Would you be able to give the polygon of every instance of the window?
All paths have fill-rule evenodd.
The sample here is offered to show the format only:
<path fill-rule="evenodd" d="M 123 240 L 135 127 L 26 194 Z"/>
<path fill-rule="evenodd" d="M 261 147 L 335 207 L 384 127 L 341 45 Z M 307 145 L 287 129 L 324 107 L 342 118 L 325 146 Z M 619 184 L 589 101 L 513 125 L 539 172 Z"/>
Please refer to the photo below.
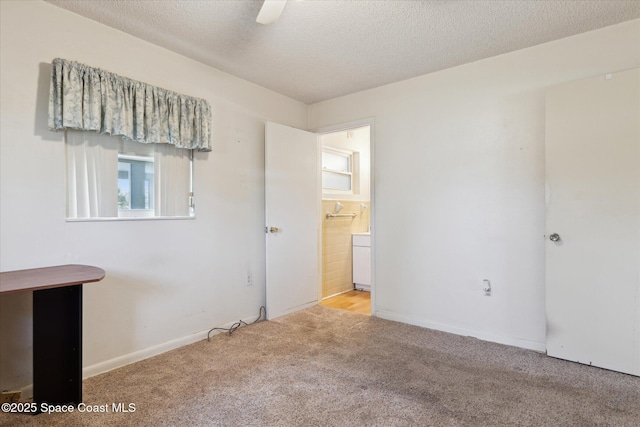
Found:
<path fill-rule="evenodd" d="M 154 159 L 150 157 L 129 156 L 120 154 L 118 156 L 118 176 L 117 199 L 119 212 L 118 216 L 127 216 L 127 212 L 132 210 L 145 211 L 151 216 L 153 216 L 154 206 Z"/>
<path fill-rule="evenodd" d="M 324 190 L 330 190 L 331 192 L 348 193 L 353 193 L 353 152 L 346 150 L 342 150 L 330 147 L 323 147 L 322 154 L 322 186 Z"/>
<path fill-rule="evenodd" d="M 195 216 L 192 188 L 192 150 L 178 148 L 170 144 L 146 144 L 122 140 L 117 137 L 89 132 L 66 130 L 67 169 L 67 219 L 74 220 L 90 219 L 191 217 Z"/>

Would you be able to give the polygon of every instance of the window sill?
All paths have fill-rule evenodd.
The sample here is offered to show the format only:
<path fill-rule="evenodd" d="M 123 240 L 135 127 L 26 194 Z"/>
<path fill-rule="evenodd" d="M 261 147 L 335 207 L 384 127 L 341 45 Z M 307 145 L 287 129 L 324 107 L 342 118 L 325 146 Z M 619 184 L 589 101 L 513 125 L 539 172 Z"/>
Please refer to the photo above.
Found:
<path fill-rule="evenodd" d="M 107 217 L 85 218 L 66 218 L 65 221 L 68 222 L 100 222 L 123 221 L 143 221 L 166 220 L 193 220 L 197 217 L 193 216 L 175 216 L 171 217 L 167 216 L 140 217 Z"/>

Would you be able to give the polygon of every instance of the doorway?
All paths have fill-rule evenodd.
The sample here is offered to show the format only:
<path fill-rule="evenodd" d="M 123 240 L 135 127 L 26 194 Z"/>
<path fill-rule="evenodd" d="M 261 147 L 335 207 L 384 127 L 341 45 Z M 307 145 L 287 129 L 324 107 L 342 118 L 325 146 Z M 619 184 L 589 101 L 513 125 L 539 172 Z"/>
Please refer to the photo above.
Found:
<path fill-rule="evenodd" d="M 370 297 L 370 313 L 375 315 L 374 234 L 365 230 L 372 230 L 375 223 L 373 205 L 374 199 L 372 166 L 374 153 L 373 118 L 357 122 L 321 129 L 316 133 L 301 130 L 271 122 L 265 123 L 265 171 L 266 299 L 267 316 L 269 320 L 319 304 L 322 299 L 322 270 L 323 250 L 322 227 L 323 219 L 343 219 L 345 213 L 351 213 L 351 219 L 359 217 L 361 227 L 357 230 L 369 239 L 369 267 L 363 269 L 370 284 L 370 292 L 366 292 Z M 323 213 L 321 181 L 321 155 L 320 140 L 321 136 L 356 130 L 367 126 L 369 133 L 367 150 L 352 150 L 360 172 L 356 173 L 352 164 L 348 172 L 352 175 L 352 194 L 336 193 L 341 198 L 327 201 L 331 206 Z M 343 240 L 342 250 L 351 255 L 352 235 L 348 234 Z M 352 259 L 346 258 L 347 265 L 342 269 L 352 275 Z M 366 190 L 369 195 L 369 204 L 357 199 Z M 366 153 L 368 157 L 368 162 L 359 161 Z M 353 282 L 345 292 L 353 289 Z M 366 284 L 359 278 L 356 283 Z M 366 222 L 361 219 L 368 215 Z M 332 172 L 345 172 L 337 169 Z"/>
<path fill-rule="evenodd" d="M 321 305 L 368 315 L 371 314 L 372 273 L 371 216 L 372 209 L 371 190 L 372 165 L 371 146 L 371 123 L 352 124 L 334 129 L 323 129 L 319 134 L 319 143 L 321 152 L 322 210 L 322 261 L 320 295 Z"/>

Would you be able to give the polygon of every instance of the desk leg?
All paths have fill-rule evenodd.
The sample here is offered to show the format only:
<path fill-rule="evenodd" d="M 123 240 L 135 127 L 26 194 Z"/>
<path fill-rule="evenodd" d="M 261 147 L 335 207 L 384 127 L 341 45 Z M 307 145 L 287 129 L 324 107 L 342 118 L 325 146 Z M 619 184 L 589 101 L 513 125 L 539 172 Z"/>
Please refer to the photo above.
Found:
<path fill-rule="evenodd" d="M 79 404 L 82 400 L 82 284 L 71 286 L 33 291 L 33 368 L 34 402 L 52 404 Z"/>

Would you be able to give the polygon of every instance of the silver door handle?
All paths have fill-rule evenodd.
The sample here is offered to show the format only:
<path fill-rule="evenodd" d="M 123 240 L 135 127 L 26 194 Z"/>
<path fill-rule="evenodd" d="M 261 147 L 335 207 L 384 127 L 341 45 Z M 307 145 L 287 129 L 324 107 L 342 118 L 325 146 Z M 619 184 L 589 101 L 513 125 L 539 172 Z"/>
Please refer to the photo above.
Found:
<path fill-rule="evenodd" d="M 270 228 L 269 226 L 269 232 L 272 233 L 276 233 L 280 231 L 278 227 L 271 226 Z"/>
<path fill-rule="evenodd" d="M 551 241 L 556 242 L 560 240 L 561 239 L 559 234 L 555 233 L 554 233 L 550 235 L 549 238 Z"/>

